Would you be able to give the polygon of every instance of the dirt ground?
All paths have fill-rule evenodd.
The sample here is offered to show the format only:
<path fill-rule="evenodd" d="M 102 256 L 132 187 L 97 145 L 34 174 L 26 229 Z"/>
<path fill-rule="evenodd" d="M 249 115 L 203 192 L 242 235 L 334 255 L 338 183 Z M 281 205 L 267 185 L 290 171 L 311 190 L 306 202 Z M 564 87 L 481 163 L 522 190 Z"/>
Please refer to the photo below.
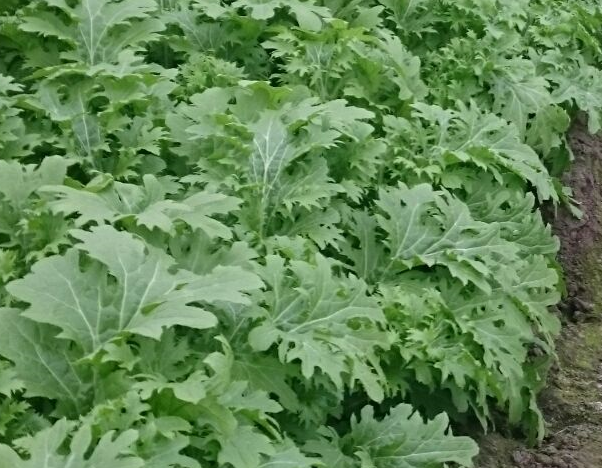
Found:
<path fill-rule="evenodd" d="M 564 183 L 573 189 L 575 199 L 580 203 L 584 216 L 580 220 L 563 211 L 557 213 L 552 222 L 556 233 L 561 239 L 560 261 L 565 269 L 567 297 L 559 307 L 565 330 L 558 342 L 559 361 L 553 370 L 548 388 L 541 396 L 541 402 L 549 427 L 549 435 L 538 449 L 527 449 L 520 442 L 497 435 L 489 435 L 481 443 L 481 456 L 477 464 L 478 468 L 602 468 L 602 138 L 589 135 L 584 124 L 577 121 L 569 137 L 575 157 L 571 170 L 564 178 Z"/>

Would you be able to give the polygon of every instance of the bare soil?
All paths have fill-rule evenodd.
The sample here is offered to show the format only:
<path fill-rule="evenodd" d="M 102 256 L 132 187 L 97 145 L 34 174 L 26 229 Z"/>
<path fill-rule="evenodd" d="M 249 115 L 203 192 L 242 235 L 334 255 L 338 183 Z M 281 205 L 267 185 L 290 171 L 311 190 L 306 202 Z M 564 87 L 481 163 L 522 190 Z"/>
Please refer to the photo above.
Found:
<path fill-rule="evenodd" d="M 561 240 L 560 262 L 564 268 L 567 296 L 558 309 L 564 323 L 563 332 L 557 343 L 559 359 L 550 377 L 549 387 L 541 394 L 541 404 L 549 426 L 548 436 L 540 448 L 528 449 L 519 441 L 497 435 L 488 436 L 482 442 L 481 456 L 477 464 L 481 468 L 602 468 L 602 136 L 591 136 L 583 122 L 576 122 L 569 136 L 575 159 L 569 172 L 565 175 L 564 183 L 573 189 L 575 199 L 582 205 L 583 217 L 578 220 L 566 210 L 561 210 L 551 217 L 555 233 Z"/>

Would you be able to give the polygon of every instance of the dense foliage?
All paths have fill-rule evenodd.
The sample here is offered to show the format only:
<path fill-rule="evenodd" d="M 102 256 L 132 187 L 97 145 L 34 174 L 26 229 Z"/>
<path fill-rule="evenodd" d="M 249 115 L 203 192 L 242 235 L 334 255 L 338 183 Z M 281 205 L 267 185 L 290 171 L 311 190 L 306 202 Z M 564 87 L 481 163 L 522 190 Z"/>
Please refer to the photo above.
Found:
<path fill-rule="evenodd" d="M 0 257 L 0 468 L 192 468 L 221 466 L 235 468 L 429 468 L 470 465 L 477 449 L 470 438 L 453 436 L 449 425 L 478 421 L 487 430 L 496 422 L 520 427 L 533 441 L 545 434 L 536 399 L 548 369 L 560 323 L 547 309 L 559 300 L 560 280 L 554 258 L 558 245 L 538 210 L 543 202 L 572 204 L 557 178 L 571 157 L 564 135 L 576 110 L 586 112 L 592 133 L 602 127 L 602 6 L 591 0 L 4 0 L 0 8 Z"/>

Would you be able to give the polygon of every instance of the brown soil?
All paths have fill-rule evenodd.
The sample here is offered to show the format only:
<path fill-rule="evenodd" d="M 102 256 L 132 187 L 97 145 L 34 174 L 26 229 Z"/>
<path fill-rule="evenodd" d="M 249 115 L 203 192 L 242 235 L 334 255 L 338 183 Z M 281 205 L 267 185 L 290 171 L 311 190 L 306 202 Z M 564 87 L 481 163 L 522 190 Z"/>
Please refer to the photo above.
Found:
<path fill-rule="evenodd" d="M 564 183 L 573 189 L 575 199 L 582 205 L 583 217 L 579 220 L 566 211 L 559 211 L 553 218 L 553 226 L 561 241 L 560 261 L 565 271 L 567 296 L 559 308 L 564 324 L 563 332 L 558 342 L 558 363 L 553 371 L 548 388 L 541 396 L 541 404 L 549 426 L 549 435 L 538 449 L 528 449 L 520 442 L 495 435 L 488 436 L 482 442 L 481 456 L 477 464 L 481 468 L 602 468 L 602 137 L 590 136 L 583 122 L 577 122 L 568 137 L 575 156 L 570 172 L 565 175 Z"/>

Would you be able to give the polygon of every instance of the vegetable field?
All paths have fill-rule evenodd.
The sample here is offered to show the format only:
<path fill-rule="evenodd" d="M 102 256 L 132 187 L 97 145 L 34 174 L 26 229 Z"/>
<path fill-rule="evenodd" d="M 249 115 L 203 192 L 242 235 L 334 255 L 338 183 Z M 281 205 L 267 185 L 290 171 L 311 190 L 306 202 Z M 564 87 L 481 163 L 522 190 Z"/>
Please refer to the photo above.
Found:
<path fill-rule="evenodd" d="M 555 258 L 560 244 L 542 218 L 541 207 L 567 206 L 578 216 L 579 208 L 559 179 L 573 158 L 565 135 L 575 115 L 584 115 L 591 134 L 602 129 L 602 4 L 589 0 L 1 0 L 0 13 L 0 468 L 416 468 L 471 467 L 479 447 L 467 434 L 510 428 L 532 444 L 542 440 L 547 430 L 537 399 L 553 361 L 560 322 L 553 310 L 563 291 L 562 271 Z"/>

